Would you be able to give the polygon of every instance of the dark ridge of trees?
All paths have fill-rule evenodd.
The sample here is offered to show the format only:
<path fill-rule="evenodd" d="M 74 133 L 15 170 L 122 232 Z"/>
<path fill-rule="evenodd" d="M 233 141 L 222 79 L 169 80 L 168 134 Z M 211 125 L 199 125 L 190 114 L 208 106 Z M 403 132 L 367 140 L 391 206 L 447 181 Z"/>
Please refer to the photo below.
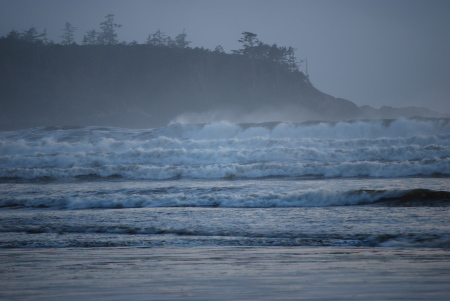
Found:
<path fill-rule="evenodd" d="M 231 51 L 232 54 L 238 54 L 246 56 L 255 60 L 268 60 L 288 67 L 292 71 L 298 71 L 303 60 L 297 61 L 295 54 L 295 49 L 292 47 L 279 47 L 275 44 L 270 45 L 264 43 L 257 38 L 257 34 L 249 32 L 242 32 L 242 37 L 238 40 L 242 45 L 243 48 Z M 109 14 L 105 16 L 105 21 L 101 22 L 99 30 L 93 29 L 87 31 L 83 37 L 82 41 L 82 45 L 114 45 L 119 44 L 117 29 L 123 26 L 114 22 L 114 14 Z M 159 29 L 155 33 L 149 34 L 145 42 L 148 45 L 173 47 L 182 48 L 188 48 L 191 41 L 187 41 L 187 35 L 184 29 L 182 33 L 178 34 L 174 39 L 167 35 Z M 53 41 L 48 41 L 46 31 L 39 33 L 36 28 L 33 26 L 19 34 L 15 29 L 8 33 L 6 38 L 23 40 L 32 43 L 49 44 L 53 44 Z M 77 44 L 74 38 L 74 33 L 77 28 L 70 23 L 66 22 L 63 29 L 63 34 L 60 36 L 62 45 Z M 223 47 L 219 45 L 214 50 L 218 52 L 224 52 Z M 135 45 L 140 44 L 133 40 L 129 45 Z M 125 41 L 120 44 L 127 44 Z"/>
<path fill-rule="evenodd" d="M 42 33 L 38 32 L 36 28 L 33 26 L 26 30 L 25 30 L 21 33 L 13 29 L 4 37 L 2 37 L 2 38 L 10 40 L 21 40 L 25 42 L 39 44 L 47 44 L 52 42 L 47 39 L 47 34 L 45 29 Z"/>
<path fill-rule="evenodd" d="M 242 44 L 243 48 L 238 50 L 231 51 L 236 54 L 241 54 L 249 57 L 253 59 L 266 60 L 271 61 L 280 65 L 286 66 L 290 71 L 299 71 L 300 64 L 304 61 L 297 61 L 297 58 L 295 56 L 295 49 L 291 47 L 279 47 L 275 44 L 270 45 L 264 43 L 258 39 L 256 34 L 249 32 L 242 32 L 243 37 L 238 40 Z"/>
<path fill-rule="evenodd" d="M 99 125 L 133 127 L 151 127 L 162 126 L 178 115 L 186 111 L 199 112 L 218 109 L 235 108 L 248 111 L 267 106 L 296 105 L 330 116 L 333 112 L 333 98 L 313 88 L 306 75 L 299 71 L 293 48 L 265 44 L 257 39 L 255 34 L 244 32 L 240 41 L 243 47 L 230 54 L 225 53 L 220 45 L 213 51 L 202 48 L 190 48 L 185 31 L 172 39 L 159 30 L 149 36 L 145 44 L 131 43 L 119 43 L 115 30 L 119 25 L 114 23 L 113 15 L 108 15 L 103 23 L 100 31 L 92 30 L 85 35 L 82 45 L 76 44 L 73 39 L 75 28 L 69 22 L 65 25 L 61 45 L 47 40 L 45 32 L 39 33 L 34 27 L 22 33 L 13 30 L 5 36 L 0 38 L 0 95 L 1 99 L 0 129 L 9 129 L 31 127 L 43 125 Z M 349 102 L 342 101 L 343 113 L 349 116 L 358 108 Z"/>

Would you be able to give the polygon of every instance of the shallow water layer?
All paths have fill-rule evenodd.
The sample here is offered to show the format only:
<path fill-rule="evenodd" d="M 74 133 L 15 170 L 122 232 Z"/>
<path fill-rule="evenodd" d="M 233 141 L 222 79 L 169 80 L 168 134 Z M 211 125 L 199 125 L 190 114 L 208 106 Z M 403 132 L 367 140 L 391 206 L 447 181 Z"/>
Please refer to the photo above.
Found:
<path fill-rule="evenodd" d="M 363 206 L 332 206 L 325 207 L 263 208 L 176 207 L 103 209 L 65 210 L 31 209 L 9 209 L 0 211 L 0 247 L 7 248 L 60 247 L 166 246 L 177 245 L 264 246 L 376 246 L 429 247 L 450 248 L 450 239 L 448 219 L 450 212 L 450 207 L 433 207 L 427 206 L 415 207 Z"/>
<path fill-rule="evenodd" d="M 1 279 L 0 299 L 9 300 L 208 300 L 447 300 L 450 293 L 450 251 L 442 249 L 400 248 L 304 247 L 262 247 L 198 246 L 180 247 L 172 246 L 145 248 L 119 248 L 5 249 L 0 253 Z"/>

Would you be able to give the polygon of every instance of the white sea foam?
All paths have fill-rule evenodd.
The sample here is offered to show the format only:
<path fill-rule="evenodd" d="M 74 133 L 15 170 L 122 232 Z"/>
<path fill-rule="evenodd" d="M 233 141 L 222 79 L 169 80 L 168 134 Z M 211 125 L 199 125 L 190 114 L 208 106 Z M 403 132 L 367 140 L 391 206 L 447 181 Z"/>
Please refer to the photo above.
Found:
<path fill-rule="evenodd" d="M 293 177 L 311 176 L 316 177 L 386 177 L 450 175 L 450 123 L 448 119 L 415 119 L 360 121 L 329 123 L 324 122 L 297 124 L 277 123 L 253 124 L 232 124 L 223 122 L 199 125 L 173 124 L 161 129 L 141 130 L 90 127 L 76 128 L 39 128 L 20 131 L 0 133 L 0 178 L 19 178 L 26 179 L 71 177 L 93 175 L 101 177 L 120 176 L 125 178 L 158 180 L 184 177 L 206 179 L 230 178 Z"/>

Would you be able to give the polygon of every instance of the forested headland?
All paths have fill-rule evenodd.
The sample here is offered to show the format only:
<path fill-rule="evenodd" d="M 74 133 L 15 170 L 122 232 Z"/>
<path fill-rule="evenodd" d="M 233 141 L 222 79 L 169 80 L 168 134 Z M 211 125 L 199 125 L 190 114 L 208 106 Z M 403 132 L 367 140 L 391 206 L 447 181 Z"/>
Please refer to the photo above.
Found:
<path fill-rule="evenodd" d="M 239 38 L 241 48 L 226 54 L 220 45 L 213 50 L 196 47 L 192 48 L 184 31 L 174 38 L 169 37 L 159 30 L 149 36 L 145 43 L 129 42 L 119 42 L 116 31 L 121 25 L 114 23 L 114 15 L 108 15 L 100 25 L 100 29 L 88 31 L 84 36 L 81 44 L 77 44 L 73 39 L 75 27 L 66 22 L 60 44 L 48 40 L 45 31 L 40 33 L 33 27 L 20 33 L 14 30 L 0 38 L 0 95 L 1 99 L 0 130 L 52 125 L 98 125 L 142 128 L 163 126 L 181 114 L 188 112 L 210 114 L 221 110 L 245 114 L 255 112 L 278 110 L 288 112 L 289 121 L 299 121 L 315 119 L 334 120 L 365 117 L 369 113 L 373 115 L 381 114 L 381 110 L 368 107 L 360 108 L 350 101 L 326 95 L 314 87 L 307 76 L 299 68 L 301 61 L 297 60 L 294 48 L 267 44 L 259 40 L 256 34 L 244 31 Z M 394 112 L 388 108 L 386 112 Z"/>

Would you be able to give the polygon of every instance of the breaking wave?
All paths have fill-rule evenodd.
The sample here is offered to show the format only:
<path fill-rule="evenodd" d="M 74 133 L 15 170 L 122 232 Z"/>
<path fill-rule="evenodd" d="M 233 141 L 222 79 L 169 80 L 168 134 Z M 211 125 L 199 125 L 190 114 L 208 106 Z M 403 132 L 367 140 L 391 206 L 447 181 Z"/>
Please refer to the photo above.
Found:
<path fill-rule="evenodd" d="M 109 191 L 104 193 L 98 192 L 92 195 L 53 196 L 22 196 L 18 198 L 12 197 L 0 199 L 0 208 L 36 208 L 69 209 L 116 208 L 172 207 L 219 207 L 242 208 L 304 207 L 351 206 L 360 205 L 397 206 L 450 206 L 450 191 L 438 191 L 427 189 L 395 190 L 365 190 L 331 191 L 323 189 L 319 190 L 287 193 L 281 192 L 238 192 L 206 190 L 201 192 L 170 187 L 165 189 L 150 189 L 139 191 Z"/>
<path fill-rule="evenodd" d="M 232 124 L 224 122 L 198 125 L 174 124 L 159 129 L 141 130 L 93 127 L 44 127 L 26 130 L 0 133 L 0 180 L 54 180 L 67 178 L 118 177 L 129 179 L 161 180 L 186 178 L 203 179 L 263 178 L 272 177 L 317 177 L 322 178 L 345 177 L 399 177 L 422 176 L 450 176 L 450 119 L 412 118 L 408 119 L 329 122 L 241 124 Z"/>

